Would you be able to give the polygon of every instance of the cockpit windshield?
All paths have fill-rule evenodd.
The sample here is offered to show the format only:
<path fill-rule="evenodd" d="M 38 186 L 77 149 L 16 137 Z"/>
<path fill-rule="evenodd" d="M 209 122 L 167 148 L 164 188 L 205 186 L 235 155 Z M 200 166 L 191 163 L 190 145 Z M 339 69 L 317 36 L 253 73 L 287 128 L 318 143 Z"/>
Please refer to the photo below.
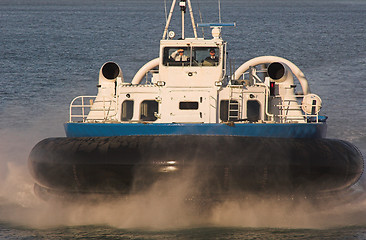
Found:
<path fill-rule="evenodd" d="M 166 66 L 218 66 L 220 61 L 219 55 L 220 56 L 218 47 L 166 47 L 165 49 L 164 47 L 163 64 Z"/>

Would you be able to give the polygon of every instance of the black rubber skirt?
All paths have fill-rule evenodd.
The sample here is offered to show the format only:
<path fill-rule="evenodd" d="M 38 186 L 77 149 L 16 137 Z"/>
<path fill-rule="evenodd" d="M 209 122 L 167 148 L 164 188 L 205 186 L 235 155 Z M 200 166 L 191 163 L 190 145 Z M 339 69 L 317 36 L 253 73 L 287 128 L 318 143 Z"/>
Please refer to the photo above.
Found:
<path fill-rule="evenodd" d="M 311 193 L 343 190 L 353 185 L 360 177 L 363 171 L 363 158 L 359 150 L 347 141 L 328 139 L 291 139 L 229 136 L 188 136 L 129 136 L 107 137 L 53 138 L 44 139 L 35 146 L 29 155 L 29 169 L 39 187 L 58 192 L 73 193 L 116 193 L 123 194 L 148 188 L 157 181 L 168 181 L 175 178 L 184 181 L 192 181 L 193 185 L 200 186 L 206 191 L 213 194 L 233 191 L 239 192 L 296 193 L 300 192 Z"/>

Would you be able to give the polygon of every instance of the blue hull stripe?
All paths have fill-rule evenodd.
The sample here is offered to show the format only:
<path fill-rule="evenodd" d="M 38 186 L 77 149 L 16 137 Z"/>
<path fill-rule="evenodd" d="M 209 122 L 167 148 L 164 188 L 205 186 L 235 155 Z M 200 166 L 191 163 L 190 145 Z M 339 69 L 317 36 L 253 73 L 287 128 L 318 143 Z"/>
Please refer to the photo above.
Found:
<path fill-rule="evenodd" d="M 293 124 L 256 124 L 252 123 L 238 124 L 231 126 L 224 124 L 190 124 L 156 123 L 152 124 L 134 123 L 127 124 L 125 123 L 65 123 L 64 128 L 65 126 L 66 137 L 90 137 L 113 136 L 151 135 L 214 135 L 237 136 L 269 137 L 290 138 L 324 138 L 326 134 L 326 123 Z"/>

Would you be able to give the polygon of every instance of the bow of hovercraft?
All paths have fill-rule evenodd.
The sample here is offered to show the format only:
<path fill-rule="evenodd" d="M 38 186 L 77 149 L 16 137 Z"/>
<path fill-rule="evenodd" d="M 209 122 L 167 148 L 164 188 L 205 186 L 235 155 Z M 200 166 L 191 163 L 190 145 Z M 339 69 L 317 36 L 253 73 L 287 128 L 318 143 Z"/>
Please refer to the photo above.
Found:
<path fill-rule="evenodd" d="M 161 40 L 159 56 L 143 65 L 131 81 L 125 81 L 120 67 L 115 62 L 107 62 L 100 69 L 97 96 L 78 96 L 70 103 L 70 119 L 65 125 L 66 137 L 44 139 L 35 146 L 29 155 L 29 169 L 36 182 L 35 189 L 38 194 L 69 195 L 92 194 L 128 194 L 148 189 L 157 182 L 175 179 L 188 179 L 208 196 L 236 193 L 303 194 L 346 191 L 359 179 L 363 171 L 363 156 L 355 146 L 345 141 L 326 138 L 326 117 L 321 115 L 322 100 L 319 96 L 311 92 L 305 75 L 295 64 L 284 58 L 272 56 L 257 57 L 244 63 L 229 75 L 226 70 L 231 68 L 227 52 L 227 43 L 221 38 L 221 28 L 236 24 L 201 24 L 201 27 L 212 27 L 212 39 L 199 38 L 194 27 L 194 38 L 185 38 L 182 26 L 182 37 L 176 40 L 174 32 L 166 33 L 170 23 L 170 16 Z M 192 16 L 192 26 L 196 25 Z M 181 8 L 183 16 L 185 10 Z"/>

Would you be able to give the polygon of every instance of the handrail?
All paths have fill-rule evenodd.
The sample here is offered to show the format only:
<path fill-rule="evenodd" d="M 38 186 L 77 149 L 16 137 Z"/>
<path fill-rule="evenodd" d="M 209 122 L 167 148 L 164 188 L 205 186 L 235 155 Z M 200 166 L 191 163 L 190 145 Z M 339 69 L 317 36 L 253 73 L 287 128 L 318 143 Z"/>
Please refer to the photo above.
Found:
<path fill-rule="evenodd" d="M 88 116 L 95 102 L 94 102 L 97 97 L 98 96 L 78 96 L 73 99 L 70 104 L 69 111 L 69 122 L 73 122 L 73 118 L 81 118 L 82 122 L 86 122 Z M 105 121 L 109 114 L 109 112 L 112 106 L 112 101 L 115 104 L 114 109 L 116 109 L 117 103 L 115 99 L 103 96 L 102 95 L 103 103 L 102 107 L 103 109 L 103 119 L 97 119 Z M 73 114 L 73 109 L 77 109 L 80 108 L 81 110 L 81 114 Z M 81 100 L 81 105 L 79 104 L 75 104 L 76 100 Z M 85 99 L 89 99 L 90 103 L 89 104 L 85 104 Z M 110 103 L 107 107 L 106 104 L 108 102 Z M 86 112 L 87 107 L 90 110 Z"/>
<path fill-rule="evenodd" d="M 316 119 L 316 123 L 320 122 L 319 121 L 319 114 L 318 112 L 314 114 L 309 114 L 303 111 L 302 108 L 305 105 L 301 104 L 298 104 L 290 106 L 290 104 L 285 104 L 285 101 L 291 102 L 289 101 L 297 102 L 297 100 L 295 99 L 283 99 L 281 104 L 275 105 L 278 107 L 282 110 L 284 110 L 287 112 L 284 114 L 280 114 L 276 116 L 279 117 L 280 117 L 281 121 L 282 121 L 286 122 L 289 117 L 302 117 L 306 119 L 309 117 L 315 117 Z M 289 110 L 300 110 L 302 111 L 302 115 L 296 116 L 291 116 L 288 114 Z M 298 98 L 302 98 L 306 95 L 297 95 L 294 97 Z M 314 104 L 310 105 L 310 106 L 315 107 L 318 105 Z"/>
<path fill-rule="evenodd" d="M 77 96 L 71 101 L 69 109 L 69 122 L 73 122 L 72 121 L 73 116 L 74 118 L 78 117 L 79 119 L 80 117 L 82 118 L 82 122 L 85 122 L 86 117 L 85 114 L 85 107 L 87 107 L 91 108 L 92 104 L 86 105 L 84 103 L 84 98 L 96 98 L 96 96 Z M 79 108 L 77 107 L 81 107 L 82 111 L 82 115 L 73 115 L 72 112 L 73 108 Z M 81 99 L 81 105 L 74 105 L 74 102 L 79 99 Z"/>

